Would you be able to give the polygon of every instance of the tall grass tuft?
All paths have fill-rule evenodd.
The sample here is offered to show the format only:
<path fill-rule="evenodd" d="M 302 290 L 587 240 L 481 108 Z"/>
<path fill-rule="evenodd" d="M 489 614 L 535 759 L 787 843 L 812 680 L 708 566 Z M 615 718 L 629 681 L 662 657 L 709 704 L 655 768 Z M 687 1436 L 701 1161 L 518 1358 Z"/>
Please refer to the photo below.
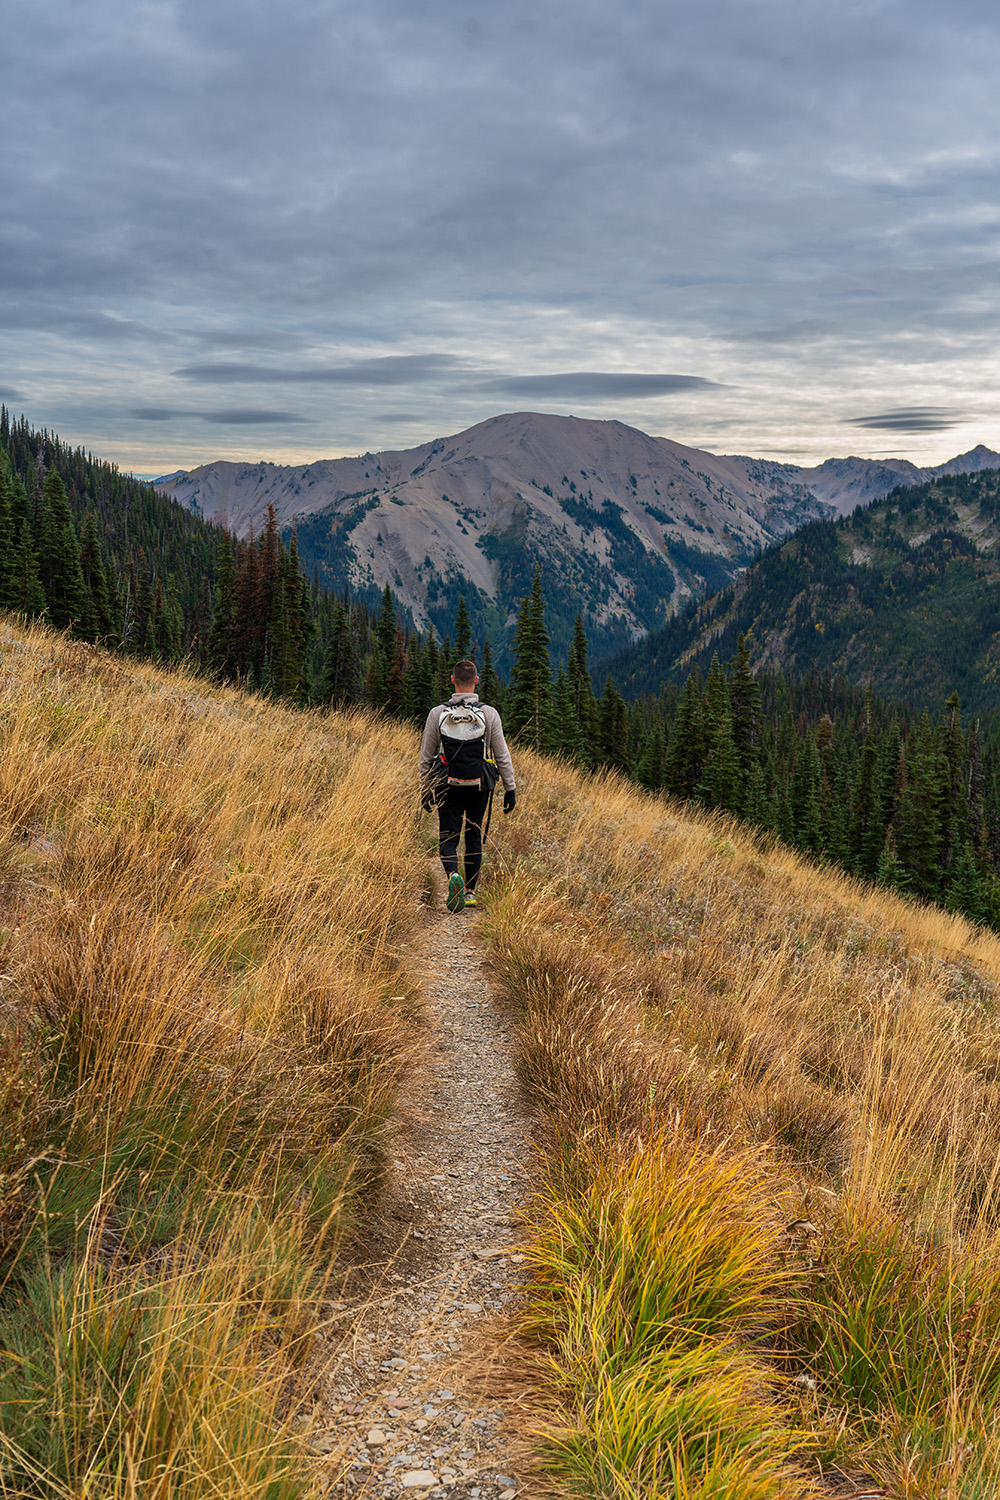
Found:
<path fill-rule="evenodd" d="M 313 1331 L 338 1247 L 363 1217 L 381 1178 L 399 1086 L 421 1045 L 419 995 L 396 955 L 416 920 L 423 865 L 412 802 L 412 735 L 368 717 L 300 713 L 147 666 L 131 667 L 98 651 L 9 624 L 0 627 L 0 950 L 0 1494 L 117 1500 L 290 1497 L 314 1492 L 313 1463 L 293 1422 L 298 1375 L 308 1380 Z"/>
<path fill-rule="evenodd" d="M 660 1392 L 673 1411 L 671 1364 L 707 1347 L 706 1388 L 725 1389 L 729 1358 L 751 1371 L 761 1406 L 749 1427 L 779 1434 L 771 1450 L 808 1485 L 834 1472 L 912 1500 L 957 1500 L 995 1493 L 1000 1440 L 995 1267 L 1000 1259 L 1000 940 L 952 915 L 858 885 L 726 820 L 521 752 L 518 769 L 530 822 L 498 829 L 492 869 L 501 879 L 484 926 L 495 972 L 517 1018 L 520 1080 L 536 1107 L 547 1176 L 529 1332 L 551 1369 L 544 1390 L 557 1392 L 563 1423 L 553 1422 L 548 1451 L 558 1473 L 581 1495 L 710 1493 L 735 1497 L 755 1493 L 750 1473 L 709 1481 L 716 1460 L 702 1448 L 689 1473 L 638 1468 L 618 1442 L 619 1380 L 631 1421 L 653 1437 Z M 716 1173 L 715 1220 L 691 1221 L 691 1241 L 705 1244 L 706 1302 L 678 1294 L 671 1224 L 687 1221 L 649 1177 L 644 1192 L 629 1195 L 635 1162 L 667 1140 L 696 1175 Z M 763 1261 L 782 1272 L 747 1284 L 746 1314 L 714 1330 L 702 1307 L 729 1295 L 725 1259 L 711 1260 L 714 1221 L 736 1256 L 745 1222 L 756 1224 Z M 620 1309 L 623 1282 L 641 1306 L 678 1308 L 664 1319 L 664 1343 L 647 1344 Z M 742 1408 L 729 1404 L 731 1422 L 713 1421 L 721 1455 L 741 1453 Z M 750 1161 L 759 1175 L 749 1198 L 740 1173 Z M 669 1451 L 694 1451 L 679 1430 Z M 795 1493 L 792 1480 L 780 1480 L 774 1494 Z"/>

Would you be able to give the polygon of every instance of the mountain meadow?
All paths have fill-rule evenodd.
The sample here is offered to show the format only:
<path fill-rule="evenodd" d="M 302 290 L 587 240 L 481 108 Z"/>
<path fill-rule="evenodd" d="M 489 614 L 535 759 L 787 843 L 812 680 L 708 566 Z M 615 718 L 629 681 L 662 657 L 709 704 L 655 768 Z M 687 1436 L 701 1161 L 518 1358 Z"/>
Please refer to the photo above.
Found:
<path fill-rule="evenodd" d="M 482 696 L 502 709 L 518 777 L 517 811 L 491 826 L 479 911 L 455 917 L 485 956 L 521 1088 L 530 1171 L 516 1214 L 529 1276 L 515 1315 L 487 1323 L 488 1357 L 466 1375 L 515 1393 L 508 1425 L 521 1495 L 600 1500 L 986 1499 L 1000 1469 L 1000 770 L 994 704 L 998 472 L 943 473 L 837 520 L 810 522 L 715 597 L 691 605 L 591 677 L 587 612 L 550 629 L 545 567 L 533 567 L 495 660 L 482 602 L 459 593 L 436 629 L 393 594 L 329 592 L 271 508 L 260 531 L 239 538 L 99 460 L 0 416 L 0 1495 L 55 1500 L 350 1500 L 379 1492 L 366 1465 L 315 1440 L 329 1419 L 328 1374 L 351 1348 L 343 1289 L 360 1264 L 377 1285 L 386 1207 L 435 1071 L 432 979 L 417 956 L 435 896 L 436 830 L 418 806 L 418 730 L 459 655 L 480 661 Z M 494 1500 L 451 1479 L 417 1492 Z"/>
<path fill-rule="evenodd" d="M 493 827 L 479 930 L 510 1017 L 517 1070 L 535 1119 L 535 1177 L 520 1207 L 532 1276 L 504 1370 L 524 1395 L 525 1493 L 603 1496 L 988 1495 L 999 1460 L 998 1082 L 1000 941 L 982 928 L 823 868 L 728 819 L 519 748 L 519 811 Z M 407 951 L 428 895 L 428 831 L 415 807 L 416 732 L 371 711 L 304 711 L 7 620 L 2 629 L 3 985 L 0 1342 L 0 1494 L 69 1497 L 310 1497 L 342 1482 L 307 1442 L 318 1369 L 337 1342 L 331 1300 L 343 1258 L 365 1235 L 429 1040 Z"/>

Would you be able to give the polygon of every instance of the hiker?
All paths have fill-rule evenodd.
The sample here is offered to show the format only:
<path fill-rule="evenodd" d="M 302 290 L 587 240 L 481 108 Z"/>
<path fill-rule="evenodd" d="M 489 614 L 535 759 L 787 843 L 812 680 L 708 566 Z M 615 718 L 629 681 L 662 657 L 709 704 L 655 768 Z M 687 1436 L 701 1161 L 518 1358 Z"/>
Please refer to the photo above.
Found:
<path fill-rule="evenodd" d="M 422 806 L 426 812 L 436 803 L 439 817 L 439 851 L 448 879 L 447 909 L 454 913 L 477 905 L 475 891 L 481 869 L 484 828 L 498 776 L 504 784 L 504 815 L 513 811 L 516 802 L 515 777 L 499 714 L 494 707 L 481 703 L 475 690 L 479 680 L 476 664 L 467 658 L 456 663 L 450 678 L 455 691 L 447 703 L 432 708 L 426 720 L 421 744 L 419 765 Z M 458 845 L 465 822 L 464 879 L 458 868 Z"/>

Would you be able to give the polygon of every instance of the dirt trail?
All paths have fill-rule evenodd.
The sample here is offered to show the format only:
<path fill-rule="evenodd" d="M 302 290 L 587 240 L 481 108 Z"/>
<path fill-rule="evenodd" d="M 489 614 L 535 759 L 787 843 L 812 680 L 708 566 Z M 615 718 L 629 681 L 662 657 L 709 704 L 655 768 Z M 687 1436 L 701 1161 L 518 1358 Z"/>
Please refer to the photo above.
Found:
<path fill-rule="evenodd" d="M 331 1493 L 342 1498 L 447 1495 L 468 1500 L 510 1500 L 525 1494 L 504 1426 L 509 1414 L 500 1380 L 482 1380 L 495 1332 L 524 1279 L 518 1200 L 525 1192 L 530 1130 L 513 1072 L 505 1019 L 493 1000 L 476 937 L 477 914 L 444 912 L 440 887 L 410 961 L 424 983 L 431 1043 L 426 1068 L 412 1080 L 407 1112 L 411 1125 L 396 1149 L 395 1176 L 380 1233 L 373 1225 L 371 1250 L 381 1268 L 373 1291 L 371 1265 L 357 1279 L 365 1285 L 360 1307 L 357 1289 L 344 1292 L 344 1332 L 337 1335 L 324 1391 L 326 1414 L 313 1446 L 330 1457 Z"/>

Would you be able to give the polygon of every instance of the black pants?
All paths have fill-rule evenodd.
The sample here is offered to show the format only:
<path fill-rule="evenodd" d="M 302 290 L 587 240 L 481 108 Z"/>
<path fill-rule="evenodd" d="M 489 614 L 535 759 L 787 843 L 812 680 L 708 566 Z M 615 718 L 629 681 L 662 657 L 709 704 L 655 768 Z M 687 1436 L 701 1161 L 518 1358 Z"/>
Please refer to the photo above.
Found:
<path fill-rule="evenodd" d="M 458 846 L 464 820 L 465 827 L 464 880 L 466 889 L 473 891 L 478 880 L 482 859 L 482 830 L 490 795 L 488 789 L 464 788 L 448 788 L 438 808 L 439 820 L 439 851 L 446 874 L 450 875 L 458 871 Z"/>

